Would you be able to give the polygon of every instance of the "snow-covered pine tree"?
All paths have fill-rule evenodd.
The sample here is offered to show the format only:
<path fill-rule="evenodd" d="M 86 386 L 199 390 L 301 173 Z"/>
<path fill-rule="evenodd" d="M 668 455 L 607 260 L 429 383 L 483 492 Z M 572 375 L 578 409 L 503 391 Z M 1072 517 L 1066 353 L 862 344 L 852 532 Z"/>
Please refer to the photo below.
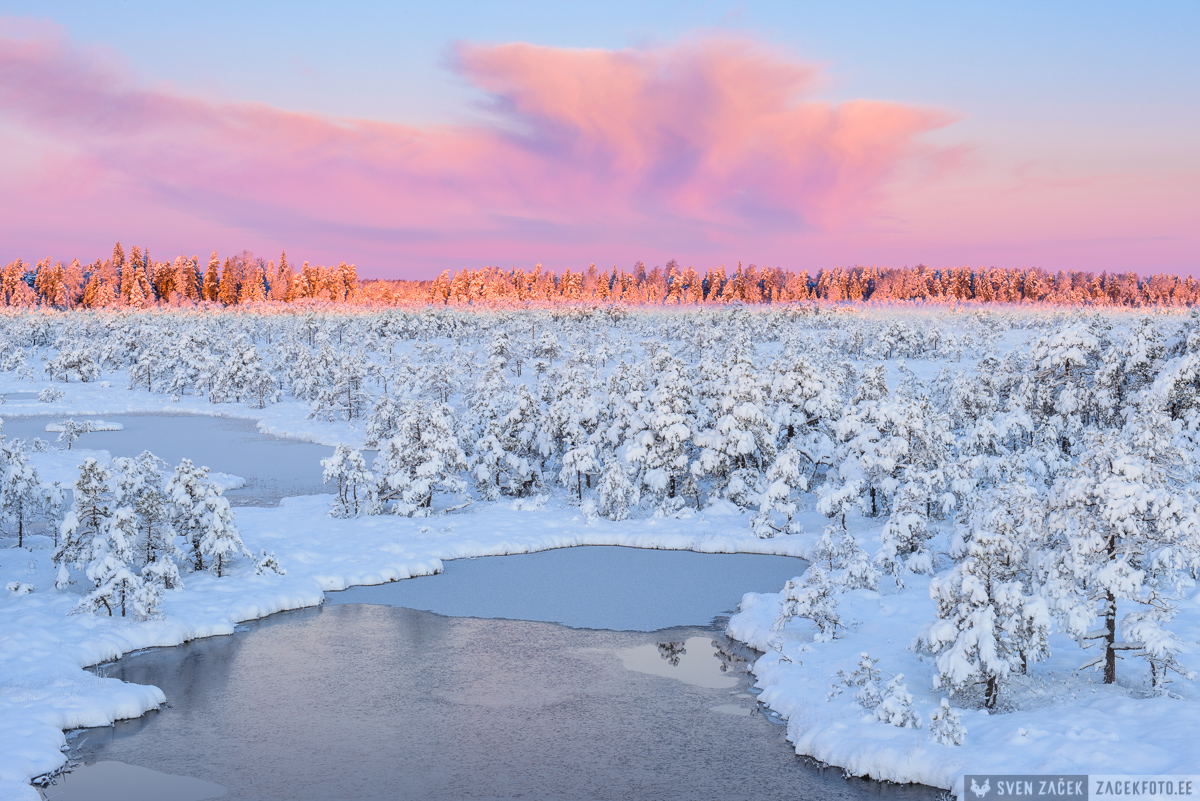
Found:
<path fill-rule="evenodd" d="M 616 455 L 612 453 L 606 461 L 598 482 L 597 490 L 598 510 L 600 514 L 609 519 L 619 521 L 627 518 L 639 499 L 636 486 L 630 481 L 627 469 Z"/>
<path fill-rule="evenodd" d="M 56 587 L 65 588 L 70 581 L 69 568 L 82 568 L 90 552 L 92 540 L 101 535 L 105 529 L 111 514 L 112 492 L 111 473 L 100 465 L 96 459 L 89 456 L 79 468 L 79 476 L 75 482 L 72 505 L 61 525 L 61 541 L 53 555 L 53 562 L 58 568 Z"/>
<path fill-rule="evenodd" d="M 632 431 L 627 458 L 637 471 L 639 483 L 659 502 L 664 511 L 673 511 L 683 505 L 682 493 L 691 488 L 689 466 L 695 426 L 694 394 L 683 364 L 676 357 L 663 358 L 656 387 L 648 394 L 646 411 L 639 416 L 638 430 Z"/>
<path fill-rule="evenodd" d="M 758 510 L 751 519 L 751 530 L 762 539 L 772 537 L 781 532 L 788 534 L 802 533 L 804 527 L 795 519 L 799 506 L 795 496 L 808 489 L 808 482 L 803 470 L 804 457 L 790 442 L 779 454 L 768 470 L 765 479 L 765 489 L 758 496 Z"/>
<path fill-rule="evenodd" d="M 94 587 L 77 605 L 73 611 L 96 612 L 103 608 L 110 617 L 119 614 L 124 617 L 132 611 L 140 617 L 147 617 L 152 610 L 135 607 L 135 601 L 141 593 L 144 582 L 133 566 L 135 558 L 136 522 L 130 509 L 122 507 L 115 510 L 85 546 L 85 574 Z"/>
<path fill-rule="evenodd" d="M 354 349 L 349 352 L 330 357 L 326 360 L 330 365 L 327 380 L 317 391 L 312 401 L 311 416 L 329 420 L 340 419 L 351 421 L 364 417 L 372 401 L 366 383 L 373 368 L 361 349 Z"/>
<path fill-rule="evenodd" d="M 95 429 L 91 420 L 78 421 L 71 419 L 67 419 L 60 422 L 61 429 L 57 441 L 65 445 L 65 449 L 70 450 L 73 444 L 79 439 L 82 434 L 91 432 Z"/>
<path fill-rule="evenodd" d="M 215 567 L 217 577 L 222 577 L 230 563 L 239 556 L 252 557 L 251 553 L 246 549 L 234 520 L 234 515 L 228 501 L 214 484 L 209 483 L 207 487 L 203 521 L 204 529 L 199 546 L 199 553 L 208 557 L 210 565 Z"/>
<path fill-rule="evenodd" d="M 845 589 L 877 589 L 879 576 L 878 570 L 872 565 L 869 557 L 856 540 L 843 526 L 835 522 L 826 527 L 822 536 L 809 555 L 812 563 L 823 568 L 829 576 L 835 577 L 839 585 Z"/>
<path fill-rule="evenodd" d="M 323 478 L 324 483 L 334 482 L 335 496 L 330 511 L 331 516 L 339 518 L 356 517 L 367 504 L 370 487 L 375 477 L 367 469 L 361 453 L 343 444 L 339 444 L 332 455 L 321 460 L 324 469 Z"/>
<path fill-rule="evenodd" d="M 881 532 L 881 546 L 875 556 L 875 561 L 882 570 L 894 578 L 898 587 L 904 588 L 903 576 L 907 570 L 916 573 L 933 573 L 933 558 L 926 545 L 930 535 L 926 510 L 926 497 L 913 484 L 905 484 L 896 495 L 891 513 Z"/>
<path fill-rule="evenodd" d="M 943 698 L 938 709 L 931 713 L 929 732 L 931 739 L 942 745 L 957 746 L 965 742 L 967 732 L 961 721 L 961 717 L 958 711 L 950 707 L 948 699 Z"/>
<path fill-rule="evenodd" d="M 17 536 L 17 548 L 24 547 L 24 540 L 29 531 L 30 524 L 38 519 L 53 515 L 56 510 L 52 488 L 43 485 L 35 467 L 29 463 L 23 440 L 16 440 L 5 443 L 0 436 L 4 468 L 0 482 L 0 511 L 6 523 L 6 528 Z"/>
<path fill-rule="evenodd" d="M 785 625 L 794 618 L 809 619 L 817 629 L 814 639 L 818 641 L 827 641 L 835 639 L 840 629 L 846 628 L 846 624 L 839 611 L 839 597 L 843 588 L 837 578 L 818 565 L 813 563 L 799 578 L 792 579 L 785 583 L 780 613 L 774 625 L 776 630 L 782 630 Z"/>
<path fill-rule="evenodd" d="M 196 467 L 185 457 L 175 469 L 165 488 L 168 499 L 171 526 L 178 535 L 184 538 L 190 551 L 189 557 L 192 569 L 198 571 L 214 567 L 219 577 L 223 575 L 227 563 L 239 554 L 249 556 L 235 524 L 231 508 L 219 489 L 209 478 L 208 467 Z"/>
<path fill-rule="evenodd" d="M 524 497 L 535 494 L 542 487 L 542 476 L 537 439 L 542 417 L 537 400 L 523 383 L 518 387 L 512 407 L 498 418 L 488 422 L 481 440 L 475 444 L 475 452 L 471 461 L 471 474 L 480 493 L 490 501 L 505 495 Z"/>
<path fill-rule="evenodd" d="M 922 721 L 912 705 L 912 695 L 908 691 L 905 683 L 903 674 L 897 674 L 888 683 L 884 689 L 880 703 L 875 710 L 875 715 L 878 720 L 900 728 L 908 728 L 921 729 Z"/>
<path fill-rule="evenodd" d="M 1175 427 L 1160 409 L 1145 408 L 1131 415 L 1125 430 L 1090 433 L 1080 445 L 1082 453 L 1072 468 L 1059 476 L 1051 492 L 1048 524 L 1058 551 L 1056 560 L 1047 560 L 1042 581 L 1067 632 L 1100 645 L 1100 654 L 1086 666 L 1102 666 L 1105 684 L 1116 682 L 1117 660 L 1122 652 L 1149 657 L 1156 650 L 1162 655 L 1172 636 L 1166 626 L 1174 611 L 1173 603 L 1185 580 L 1200 568 L 1200 526 L 1193 489 L 1182 481 L 1181 471 L 1190 463 L 1172 440 Z M 1122 605 L 1129 613 L 1123 621 L 1119 618 Z M 1140 632 L 1148 641 L 1134 639 L 1134 630 Z M 1089 628 L 1099 618 L 1102 628 Z M 1159 666 L 1172 664 L 1160 659 Z"/>
<path fill-rule="evenodd" d="M 962 557 L 959 563 L 930 582 L 930 595 L 935 605 L 937 619 L 926 624 L 918 635 L 917 645 L 935 656 L 935 686 L 946 688 L 951 695 L 973 691 L 982 684 L 984 707 L 995 708 L 1003 690 L 1014 674 L 1025 672 L 1028 663 L 1048 657 L 1049 611 L 1043 599 L 1028 592 L 1020 570 L 1026 562 L 1026 536 L 1019 510 L 1012 508 L 1018 494 L 997 489 L 980 499 L 972 511 L 955 554 Z"/>
<path fill-rule="evenodd" d="M 762 474 L 776 457 L 777 426 L 767 413 L 766 389 L 757 369 L 746 353 L 735 353 L 723 369 L 720 393 L 713 414 L 713 424 L 696 434 L 695 443 L 701 449 L 692 472 L 697 478 L 710 477 L 714 483 L 713 489 L 740 506 L 750 505 L 758 496 Z"/>
<path fill-rule="evenodd" d="M 409 516 L 426 516 L 433 512 L 433 498 L 436 491 L 464 493 L 467 485 L 459 475 L 467 467 L 466 458 L 453 431 L 452 412 L 446 405 L 424 401 L 415 401 L 406 405 L 399 416 L 397 428 L 381 447 L 372 469 L 375 479 L 372 502 L 373 511 L 378 512 L 388 509 L 394 513 Z"/>

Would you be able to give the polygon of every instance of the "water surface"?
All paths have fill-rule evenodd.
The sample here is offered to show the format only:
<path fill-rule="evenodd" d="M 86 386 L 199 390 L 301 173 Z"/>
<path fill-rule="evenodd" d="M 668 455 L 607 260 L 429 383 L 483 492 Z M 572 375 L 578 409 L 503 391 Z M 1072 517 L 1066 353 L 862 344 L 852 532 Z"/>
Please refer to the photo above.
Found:
<path fill-rule="evenodd" d="M 76 447 L 107 450 L 114 456 L 136 456 L 147 449 L 172 466 L 186 458 L 214 470 L 246 478 L 246 487 L 225 492 L 232 505 L 276 505 L 282 497 L 328 492 L 322 481 L 321 459 L 332 453 L 333 448 L 262 434 L 251 420 L 190 415 L 119 414 L 115 415 L 75 415 L 76 419 L 101 419 L 122 424 L 125 430 L 93 432 L 81 435 Z M 54 444 L 58 434 L 45 432 L 45 425 L 62 421 L 64 415 L 4 418 L 4 434 L 11 438 L 41 438 Z"/>
<path fill-rule="evenodd" d="M 582 628 L 650 631 L 672 626 L 710 624 L 716 616 L 734 611 L 745 592 L 775 592 L 804 569 L 806 562 L 794 557 L 741 554 L 717 554 L 602 546 L 583 546 L 536 553 L 446 561 L 445 573 L 327 594 L 327 604 L 374 603 L 432 611 L 447 615 L 555 622 Z"/>
<path fill-rule="evenodd" d="M 785 728 L 765 720 L 749 690 L 745 654 L 712 628 L 686 627 L 648 633 L 575 629 L 545 622 L 444 617 L 430 612 L 378 605 L 341 604 L 280 614 L 249 626 L 245 632 L 130 655 L 107 667 L 108 676 L 163 687 L 170 706 L 139 719 L 81 733 L 73 740 L 84 761 L 118 762 L 223 785 L 229 799 L 287 800 L 382 799 L 785 799 L 933 798 L 934 790 L 843 780 L 838 771 L 819 771 L 799 760 L 784 738 Z M 52 789 L 63 801 L 88 797 L 86 768 Z M 125 797 L 130 801 L 153 798 L 132 781 Z"/>

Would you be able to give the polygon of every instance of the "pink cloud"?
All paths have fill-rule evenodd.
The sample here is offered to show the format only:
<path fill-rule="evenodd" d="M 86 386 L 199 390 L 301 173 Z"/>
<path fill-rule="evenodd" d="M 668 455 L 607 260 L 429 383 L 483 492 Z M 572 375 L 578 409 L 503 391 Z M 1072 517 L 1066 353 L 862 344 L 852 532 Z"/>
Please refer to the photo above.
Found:
<path fill-rule="evenodd" d="M 7 154 L 0 165 L 0 229 L 6 242 L 37 248 L 86 247 L 89 256 L 120 235 L 175 251 L 286 245 L 315 257 L 356 259 L 374 272 L 428 272 L 440 266 L 554 259 L 586 263 L 620 250 L 622 264 L 658 252 L 720 259 L 756 248 L 784 253 L 815 232 L 836 232 L 872 214 L 890 180 L 917 159 L 933 162 L 944 153 L 922 143 L 921 136 L 952 121 L 946 112 L 896 103 L 863 100 L 833 105 L 813 97 L 821 75 L 816 68 L 746 39 L 708 38 L 656 49 L 578 50 L 527 45 L 461 46 L 456 54 L 457 69 L 492 100 L 485 123 L 427 128 L 295 113 L 259 104 L 211 102 L 165 88 L 140 86 L 110 55 L 73 46 L 53 30 L 16 31 L 0 27 L 0 140 Z"/>

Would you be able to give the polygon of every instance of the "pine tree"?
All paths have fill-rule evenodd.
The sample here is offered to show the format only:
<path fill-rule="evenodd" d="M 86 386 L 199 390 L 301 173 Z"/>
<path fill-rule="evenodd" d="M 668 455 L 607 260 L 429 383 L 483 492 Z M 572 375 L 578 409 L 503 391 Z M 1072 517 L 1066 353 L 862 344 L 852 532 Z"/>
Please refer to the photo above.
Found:
<path fill-rule="evenodd" d="M 967 522 L 967 535 L 956 550 L 963 557 L 959 563 L 930 582 L 930 594 L 936 609 L 937 618 L 924 626 L 917 639 L 921 647 L 936 656 L 935 686 L 946 688 L 952 694 L 971 691 L 982 684 L 984 705 L 994 709 L 1012 675 L 1025 672 L 1028 663 L 1048 656 L 1049 612 L 1042 598 L 1029 594 L 1019 571 L 1025 562 L 1025 534 L 1011 502 L 1017 496 L 999 490 L 980 499 Z"/>
<path fill-rule="evenodd" d="M 658 382 L 646 399 L 646 410 L 633 425 L 640 429 L 631 432 L 627 458 L 637 471 L 640 485 L 661 503 L 663 510 L 672 511 L 682 505 L 682 494 L 690 488 L 690 454 L 695 430 L 695 400 L 691 383 L 685 375 L 682 363 L 676 358 L 667 356 L 662 359 Z"/>
<path fill-rule="evenodd" d="M 24 547 L 24 540 L 30 524 L 38 518 L 52 515 L 57 507 L 54 503 L 55 493 L 53 488 L 43 486 L 35 466 L 30 466 L 23 442 L 17 440 L 3 445 L 4 470 L 0 482 L 0 512 L 3 516 L 9 531 L 16 533 L 18 549 Z"/>
<path fill-rule="evenodd" d="M 627 518 L 639 499 L 636 486 L 630 481 L 627 470 L 616 455 L 610 455 L 606 461 L 597 486 L 598 510 L 600 514 L 611 520 L 619 521 Z"/>
<path fill-rule="evenodd" d="M 202 296 L 203 300 L 213 302 L 217 301 L 220 287 L 220 261 L 216 250 L 211 254 L 203 280 L 202 288 Z"/>
<path fill-rule="evenodd" d="M 331 516 L 339 518 L 357 517 L 367 501 L 368 491 L 375 477 L 367 469 L 361 453 L 343 444 L 339 444 L 332 455 L 321 460 L 324 470 L 323 483 L 335 482 L 335 499 L 330 511 Z"/>
<path fill-rule="evenodd" d="M 793 499 L 794 494 L 808 489 L 807 479 L 802 472 L 802 455 L 789 443 L 768 470 L 765 479 L 765 489 L 758 496 L 758 510 L 751 520 L 751 529 L 760 538 L 770 538 L 781 532 L 789 534 L 802 533 L 803 528 L 795 518 L 799 507 L 797 501 Z"/>
<path fill-rule="evenodd" d="M 753 501 L 763 473 L 775 458 L 776 426 L 766 413 L 766 399 L 763 385 L 757 370 L 745 353 L 735 353 L 723 372 L 725 376 L 714 415 L 714 424 L 696 435 L 696 443 L 701 449 L 694 473 L 699 476 L 711 476 L 726 498 L 741 506 L 747 505 Z"/>
<path fill-rule="evenodd" d="M 92 591 L 82 599 L 73 611 L 99 611 L 102 607 L 110 617 L 118 613 L 123 617 L 132 611 L 140 611 L 143 618 L 149 610 L 135 608 L 135 600 L 141 593 L 145 584 L 131 565 L 134 559 L 134 543 L 136 536 L 136 525 L 132 511 L 126 508 L 119 508 L 106 520 L 101 528 L 86 545 L 86 563 L 85 574 L 93 585 Z"/>
<path fill-rule="evenodd" d="M 204 528 L 198 550 L 200 554 L 209 558 L 209 564 L 214 566 L 218 577 L 223 577 L 229 563 L 239 555 L 251 557 L 250 552 L 246 549 L 234 520 L 234 516 L 228 500 L 222 496 L 221 491 L 214 485 L 210 483 L 207 488 L 205 500 L 203 522 Z"/>
<path fill-rule="evenodd" d="M 396 429 L 389 440 L 383 443 L 373 466 L 375 480 L 372 505 L 375 512 L 388 507 L 394 513 L 409 516 L 426 516 L 433 512 L 434 491 L 461 493 L 466 490 L 466 484 L 458 474 L 467 468 L 466 458 L 453 431 L 450 408 L 442 404 L 417 401 L 407 405 L 401 412 Z"/>
<path fill-rule="evenodd" d="M 1171 600 L 1176 588 L 1200 566 L 1200 527 L 1194 495 L 1177 474 L 1189 460 L 1172 441 L 1173 426 L 1161 411 L 1146 409 L 1132 415 L 1125 431 L 1091 433 L 1081 444 L 1083 452 L 1072 468 L 1058 477 L 1051 494 L 1051 513 L 1047 521 L 1057 547 L 1057 559 L 1049 562 L 1043 584 L 1068 632 L 1101 646 L 1100 654 L 1087 666 L 1102 665 L 1106 685 L 1116 682 L 1117 660 L 1122 652 L 1142 655 L 1156 668 L 1153 651 L 1164 652 L 1173 637 L 1165 626 L 1175 610 Z M 1118 627 L 1121 605 L 1132 611 Z M 1098 617 L 1104 625 L 1095 631 L 1088 628 Z M 1135 629 L 1149 640 L 1134 639 Z"/>
<path fill-rule="evenodd" d="M 74 486 L 73 503 L 61 526 L 61 542 L 54 552 L 53 561 L 59 570 L 56 586 L 64 587 L 70 582 L 69 567 L 81 568 L 84 564 L 94 539 L 105 531 L 111 514 L 112 494 L 111 473 L 100 465 L 95 458 L 88 457 L 80 467 L 79 476 Z"/>

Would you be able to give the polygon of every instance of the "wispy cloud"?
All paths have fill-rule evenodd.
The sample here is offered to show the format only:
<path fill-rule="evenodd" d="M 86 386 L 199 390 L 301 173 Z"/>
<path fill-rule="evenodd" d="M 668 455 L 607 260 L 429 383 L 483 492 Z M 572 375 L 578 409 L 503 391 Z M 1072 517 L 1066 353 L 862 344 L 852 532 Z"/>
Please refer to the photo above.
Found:
<path fill-rule="evenodd" d="M 0 26 L 0 135 L 10 147 L 0 174 L 0 209 L 20 231 L 66 228 L 158 238 L 160 229 L 195 240 L 241 234 L 257 241 L 282 242 L 369 261 L 415 267 L 424 263 L 529 261 L 547 251 L 584 261 L 592 250 L 623 246 L 630 256 L 687 245 L 692 254 L 792 242 L 804 232 L 830 231 L 869 215 L 884 185 L 906 164 L 945 156 L 920 137 L 952 121 L 945 111 L 882 101 L 831 103 L 816 98 L 818 68 L 747 38 L 710 37 L 652 49 L 580 50 L 519 44 L 458 46 L 452 63 L 489 101 L 479 123 L 423 128 L 292 112 L 260 104 L 212 102 L 165 87 L 148 87 L 104 52 L 81 49 L 47 26 L 20 30 Z"/>

